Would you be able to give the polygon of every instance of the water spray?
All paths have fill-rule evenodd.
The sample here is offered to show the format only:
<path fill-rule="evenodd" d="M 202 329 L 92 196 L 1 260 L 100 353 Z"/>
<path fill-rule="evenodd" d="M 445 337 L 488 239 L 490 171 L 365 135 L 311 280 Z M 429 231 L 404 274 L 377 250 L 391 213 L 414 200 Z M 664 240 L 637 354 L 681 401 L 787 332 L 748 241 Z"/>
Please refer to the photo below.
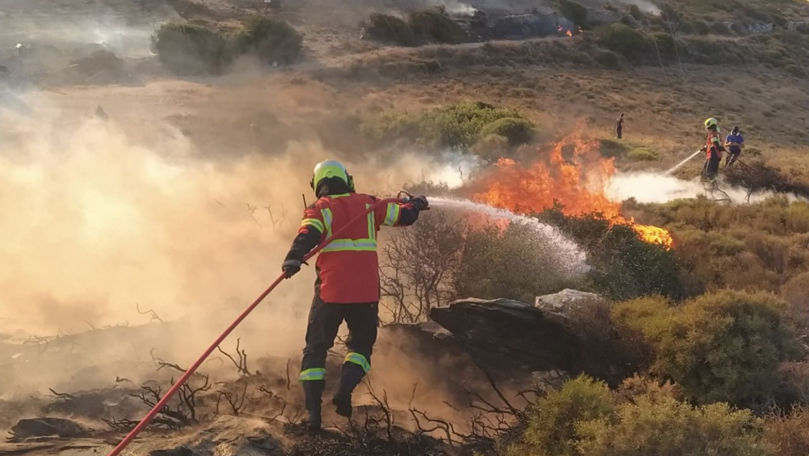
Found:
<path fill-rule="evenodd" d="M 669 175 L 676 171 L 683 166 L 689 161 L 703 151 L 702 149 L 699 149 L 692 154 L 670 169 L 665 172 L 664 175 Z"/>
<path fill-rule="evenodd" d="M 437 197 L 429 197 L 430 205 L 434 208 L 452 209 L 478 213 L 494 220 L 506 220 L 529 228 L 540 237 L 548 241 L 555 249 L 561 267 L 570 275 L 577 276 L 587 273 L 590 268 L 586 263 L 587 257 L 581 247 L 567 237 L 557 228 L 531 217 L 517 214 L 505 209 L 498 208 L 468 200 Z"/>

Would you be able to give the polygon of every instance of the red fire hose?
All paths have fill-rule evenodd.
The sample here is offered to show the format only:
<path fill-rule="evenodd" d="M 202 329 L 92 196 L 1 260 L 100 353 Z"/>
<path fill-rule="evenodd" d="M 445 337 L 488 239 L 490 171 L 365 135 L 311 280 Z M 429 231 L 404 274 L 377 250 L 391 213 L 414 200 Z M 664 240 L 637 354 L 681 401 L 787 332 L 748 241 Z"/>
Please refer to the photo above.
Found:
<path fill-rule="evenodd" d="M 121 453 L 132 440 L 141 432 L 162 409 L 173 396 L 207 358 L 224 340 L 280 283 L 284 278 L 283 272 L 271 283 L 267 289 L 263 292 L 229 325 L 186 371 L 144 417 L 107 456 L 115 456 Z M 379 200 L 364 212 L 347 223 L 305 256 L 304 261 L 308 260 L 329 244 L 331 240 L 336 238 L 344 232 L 351 226 L 382 205 L 392 202 L 402 202 L 401 198 L 392 198 Z"/>

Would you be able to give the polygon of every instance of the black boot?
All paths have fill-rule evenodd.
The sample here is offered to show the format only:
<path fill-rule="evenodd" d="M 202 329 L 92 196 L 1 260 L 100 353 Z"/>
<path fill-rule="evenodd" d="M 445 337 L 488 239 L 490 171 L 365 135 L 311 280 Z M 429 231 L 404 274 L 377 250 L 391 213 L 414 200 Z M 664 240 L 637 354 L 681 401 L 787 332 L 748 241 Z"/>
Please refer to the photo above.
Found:
<path fill-rule="evenodd" d="M 352 412 L 351 399 L 352 392 L 362 379 L 365 374 L 364 370 L 356 364 L 352 363 L 346 363 L 343 365 L 340 383 L 338 390 L 335 394 L 332 401 L 336 408 L 337 414 L 346 417 L 351 417 Z"/>
<path fill-rule="evenodd" d="M 308 430 L 313 431 L 318 431 L 321 427 L 321 398 L 325 385 L 325 381 L 321 380 L 315 380 L 313 381 L 306 381 L 302 382 L 305 396 L 305 404 L 309 417 L 306 425 Z"/>

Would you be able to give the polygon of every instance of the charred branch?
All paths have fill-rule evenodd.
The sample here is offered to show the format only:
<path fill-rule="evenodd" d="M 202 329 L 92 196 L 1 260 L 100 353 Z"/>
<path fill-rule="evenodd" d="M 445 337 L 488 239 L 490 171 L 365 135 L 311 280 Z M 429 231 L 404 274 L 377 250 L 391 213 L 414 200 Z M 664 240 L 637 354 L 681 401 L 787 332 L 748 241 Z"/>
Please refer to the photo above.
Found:
<path fill-rule="evenodd" d="M 248 360 L 247 355 L 245 350 L 240 348 L 240 338 L 237 338 L 236 349 L 235 349 L 238 359 L 222 349 L 221 346 L 217 346 L 217 349 L 231 361 L 236 368 L 240 375 L 245 376 L 252 376 L 248 368 Z"/>

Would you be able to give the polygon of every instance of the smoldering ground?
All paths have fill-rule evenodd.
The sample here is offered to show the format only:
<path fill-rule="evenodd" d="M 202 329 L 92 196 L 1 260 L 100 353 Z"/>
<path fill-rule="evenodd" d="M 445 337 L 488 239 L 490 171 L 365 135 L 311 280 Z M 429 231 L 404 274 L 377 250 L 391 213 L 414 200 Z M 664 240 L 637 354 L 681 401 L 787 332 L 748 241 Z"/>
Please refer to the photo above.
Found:
<path fill-rule="evenodd" d="M 187 366 L 209 342 L 277 276 L 280 264 L 300 223 L 303 193 L 312 201 L 308 182 L 313 164 L 335 153 L 315 140 L 285 142 L 282 147 L 255 148 L 217 153 L 199 147 L 183 130 L 161 119 L 167 114 L 151 103 L 130 103 L 126 89 L 112 89 L 125 101 L 114 104 L 115 95 L 91 99 L 88 89 L 77 88 L 58 94 L 35 92 L 18 95 L 29 109 L 25 112 L 0 109 L 0 202 L 3 263 L 0 267 L 3 304 L 0 308 L 0 354 L 0 395 L 25 398 L 30 392 L 67 391 L 108 387 L 120 376 L 136 382 L 155 377 L 155 358 Z M 256 369 L 256 359 L 267 356 L 293 360 L 300 356 L 314 277 L 313 268 L 307 266 L 295 279 L 284 282 L 222 346 L 231 351 L 238 337 Z M 457 180 L 455 155 L 432 158 L 410 154 L 375 159 L 341 156 L 355 176 L 359 190 L 389 196 L 409 183 L 427 179 Z M 435 394 L 431 372 L 378 372 L 375 382 L 381 390 L 407 391 L 416 383 L 423 385 L 419 394 Z M 203 123 L 203 110 L 218 110 L 218 106 L 183 106 L 190 119 Z M 208 373 L 231 369 L 221 357 L 203 366 Z M 183 83 L 182 90 L 204 97 L 209 89 L 201 85 Z M 406 350 L 395 355 L 414 367 L 420 354 Z M 221 128 L 218 134 L 238 144 L 240 131 Z M 103 98 L 107 115 L 101 116 L 91 107 Z M 194 127 L 216 129 L 212 122 Z M 170 98 L 173 92 L 157 90 Z M 380 366 L 397 364 L 380 360 Z"/>

